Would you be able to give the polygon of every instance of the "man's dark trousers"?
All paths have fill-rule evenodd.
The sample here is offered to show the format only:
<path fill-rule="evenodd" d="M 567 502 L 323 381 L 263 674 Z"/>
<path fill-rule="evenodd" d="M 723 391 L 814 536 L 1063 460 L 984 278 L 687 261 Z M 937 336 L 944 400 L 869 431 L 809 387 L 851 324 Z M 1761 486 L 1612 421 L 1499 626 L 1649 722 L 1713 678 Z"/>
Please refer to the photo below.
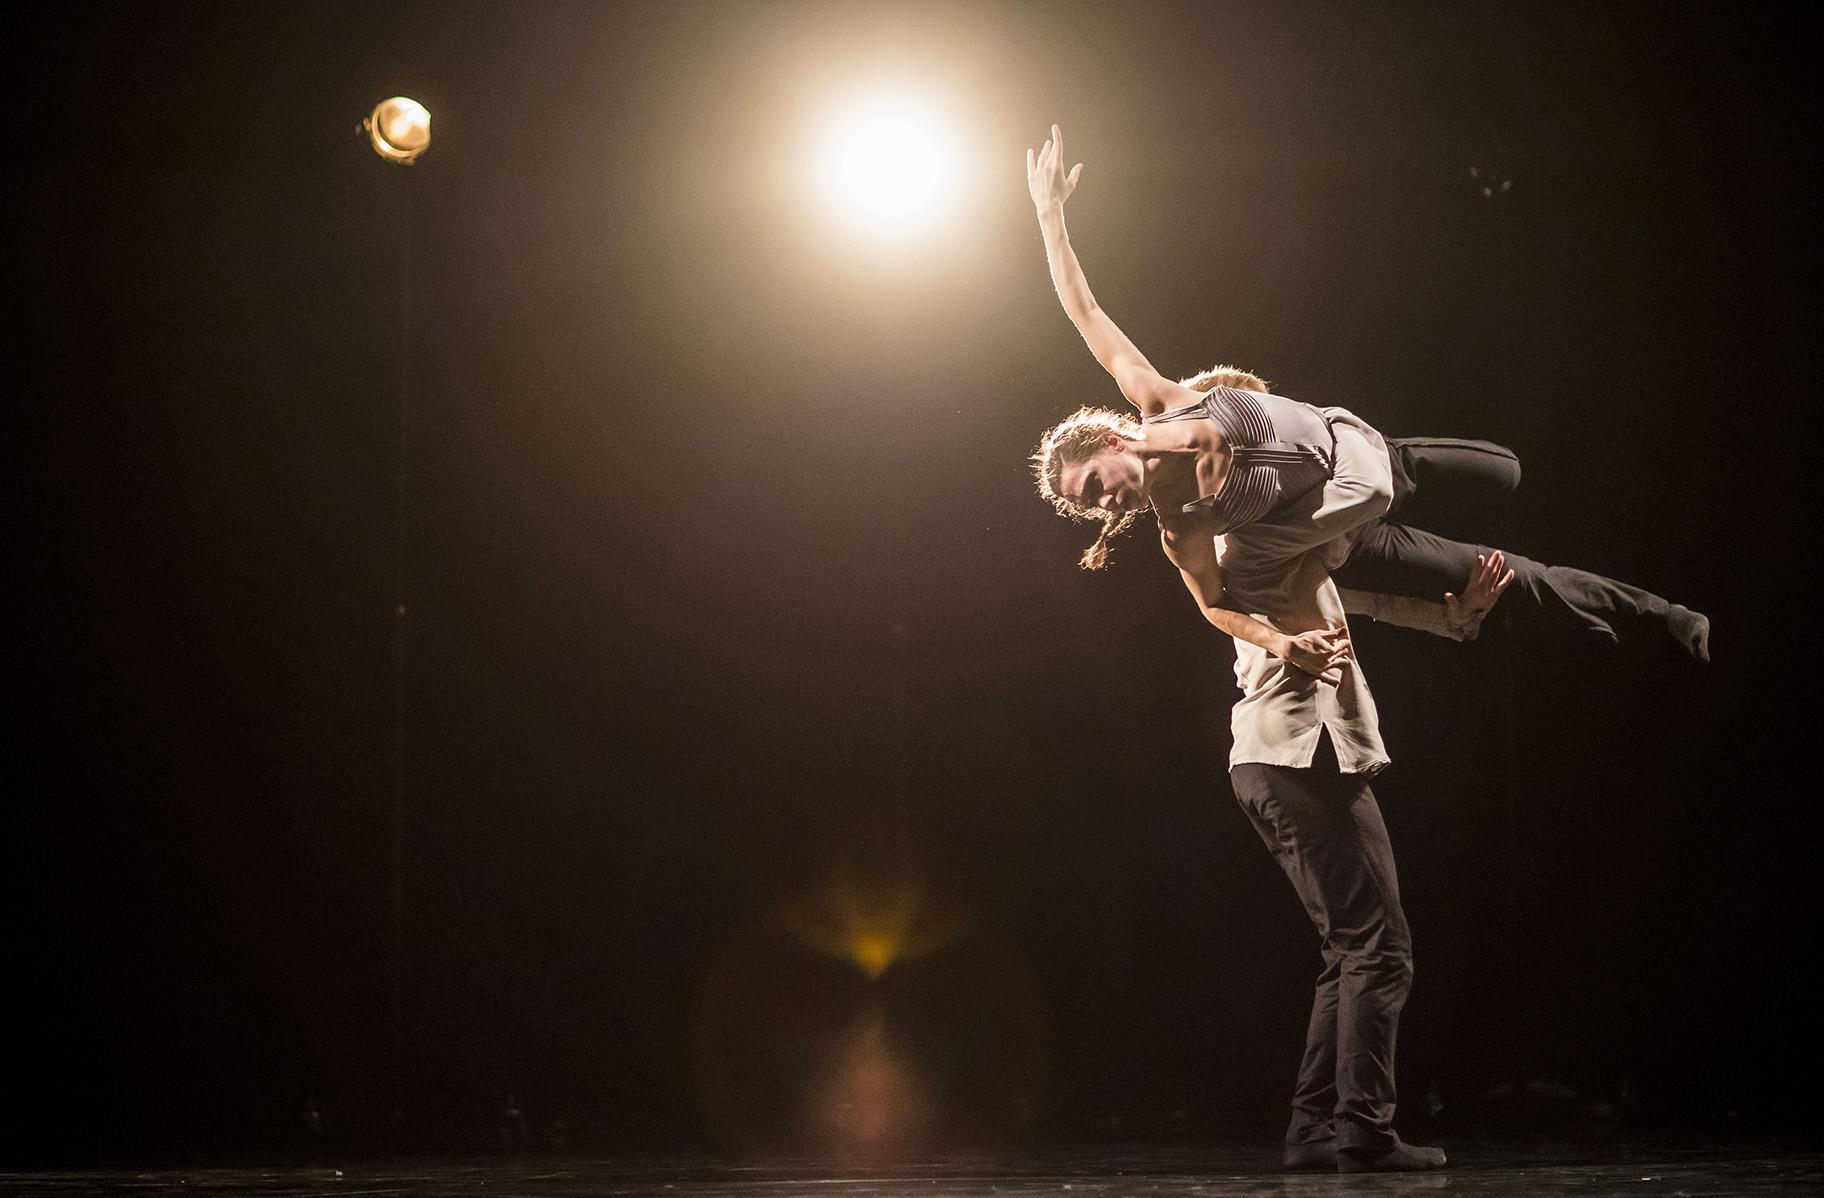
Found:
<path fill-rule="evenodd" d="M 1326 734 L 1311 768 L 1301 768 L 1249 763 L 1230 767 L 1236 797 L 1293 885 L 1320 934 L 1325 967 L 1317 984 L 1286 1140 L 1297 1145 L 1335 1138 L 1336 1146 L 1384 1152 L 1397 1144 L 1392 1125 L 1396 1099 L 1394 1061 L 1398 1022 L 1413 977 L 1410 935 L 1400 903 L 1395 865 L 1386 828 L 1366 776 L 1340 774 Z"/>

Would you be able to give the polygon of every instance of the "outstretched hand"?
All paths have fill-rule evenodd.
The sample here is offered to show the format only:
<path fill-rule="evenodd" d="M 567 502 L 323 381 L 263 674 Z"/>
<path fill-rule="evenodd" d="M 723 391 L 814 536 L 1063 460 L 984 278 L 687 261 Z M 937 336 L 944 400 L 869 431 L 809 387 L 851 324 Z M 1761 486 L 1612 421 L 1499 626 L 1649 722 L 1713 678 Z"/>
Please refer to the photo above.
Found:
<path fill-rule="evenodd" d="M 1351 644 L 1346 629 L 1318 629 L 1289 637 L 1285 653 L 1281 655 L 1296 668 L 1334 686 L 1340 683 L 1342 669 L 1351 656 Z"/>
<path fill-rule="evenodd" d="M 1506 568 L 1504 553 L 1497 549 L 1486 555 L 1478 554 L 1477 563 L 1466 580 L 1461 597 L 1454 593 L 1445 593 L 1446 621 L 1457 630 L 1469 630 L 1477 628 L 1515 577 L 1515 571 Z"/>
<path fill-rule="evenodd" d="M 1036 153 L 1030 148 L 1025 152 L 1029 192 L 1036 207 L 1042 209 L 1052 204 L 1061 205 L 1074 190 L 1084 165 L 1078 162 L 1066 175 L 1062 167 L 1061 131 L 1055 123 L 1051 128 L 1051 136 Z"/>

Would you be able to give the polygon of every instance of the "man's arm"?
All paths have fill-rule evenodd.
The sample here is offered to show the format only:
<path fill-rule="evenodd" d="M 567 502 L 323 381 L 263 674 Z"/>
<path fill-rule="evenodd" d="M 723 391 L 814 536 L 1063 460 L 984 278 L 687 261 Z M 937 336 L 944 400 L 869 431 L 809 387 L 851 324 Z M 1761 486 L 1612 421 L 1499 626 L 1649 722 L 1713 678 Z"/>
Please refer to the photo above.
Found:
<path fill-rule="evenodd" d="M 1066 175 L 1062 169 L 1061 132 L 1054 124 L 1051 137 L 1036 155 L 1029 149 L 1026 156 L 1029 187 L 1044 238 L 1050 274 L 1063 308 L 1099 363 L 1114 378 L 1126 398 L 1146 417 L 1199 400 L 1199 394 L 1161 375 L 1096 302 L 1069 241 L 1063 215 L 1064 201 L 1074 189 L 1083 165 L 1079 163 Z"/>
<path fill-rule="evenodd" d="M 1179 533 L 1161 526 L 1162 545 L 1169 560 L 1179 568 L 1183 580 L 1206 620 L 1221 632 L 1259 647 L 1289 662 L 1302 671 L 1335 683 L 1342 665 L 1351 654 L 1347 633 L 1322 628 L 1290 636 L 1260 621 L 1225 606 L 1221 570 L 1213 541 L 1209 536 Z"/>
<path fill-rule="evenodd" d="M 1460 641 L 1475 640 L 1487 615 L 1515 576 L 1515 571 L 1506 568 L 1503 551 L 1495 550 L 1488 555 L 1479 555 L 1465 583 L 1462 595 L 1446 592 L 1442 603 L 1405 596 L 1339 589 L 1345 609 L 1350 613 Z"/>
<path fill-rule="evenodd" d="M 1366 617 L 1376 622 L 1407 628 L 1458 641 L 1475 640 L 1479 631 L 1480 621 L 1453 626 L 1447 618 L 1446 608 L 1442 603 L 1396 594 L 1362 591 L 1339 587 L 1338 592 L 1346 612 L 1352 616 Z"/>

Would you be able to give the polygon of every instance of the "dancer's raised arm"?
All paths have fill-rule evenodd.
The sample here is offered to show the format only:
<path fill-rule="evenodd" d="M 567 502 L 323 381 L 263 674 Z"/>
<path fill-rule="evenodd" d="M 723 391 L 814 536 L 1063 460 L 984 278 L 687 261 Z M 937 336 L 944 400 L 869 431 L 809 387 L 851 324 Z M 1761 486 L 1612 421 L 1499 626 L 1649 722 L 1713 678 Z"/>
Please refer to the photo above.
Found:
<path fill-rule="evenodd" d="M 1096 303 L 1069 242 L 1063 215 L 1063 203 L 1075 187 L 1083 166 L 1080 162 L 1066 174 L 1062 168 L 1061 131 L 1053 124 L 1052 136 L 1036 154 L 1028 148 L 1026 159 L 1030 193 L 1044 237 L 1050 273 L 1062 306 L 1098 361 L 1115 379 L 1125 397 L 1146 417 L 1199 400 L 1199 394 L 1160 374 L 1141 352 Z"/>

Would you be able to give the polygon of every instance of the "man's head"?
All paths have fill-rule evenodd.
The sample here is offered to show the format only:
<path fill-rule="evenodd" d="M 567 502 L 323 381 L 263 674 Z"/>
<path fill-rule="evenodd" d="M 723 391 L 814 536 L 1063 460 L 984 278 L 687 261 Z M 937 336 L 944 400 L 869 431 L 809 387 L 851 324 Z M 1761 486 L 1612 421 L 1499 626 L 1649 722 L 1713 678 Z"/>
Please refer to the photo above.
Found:
<path fill-rule="evenodd" d="M 1217 365 L 1181 381 L 1183 385 L 1199 392 L 1207 392 L 1219 386 L 1270 394 L 1270 383 L 1254 374 L 1229 365 Z"/>

